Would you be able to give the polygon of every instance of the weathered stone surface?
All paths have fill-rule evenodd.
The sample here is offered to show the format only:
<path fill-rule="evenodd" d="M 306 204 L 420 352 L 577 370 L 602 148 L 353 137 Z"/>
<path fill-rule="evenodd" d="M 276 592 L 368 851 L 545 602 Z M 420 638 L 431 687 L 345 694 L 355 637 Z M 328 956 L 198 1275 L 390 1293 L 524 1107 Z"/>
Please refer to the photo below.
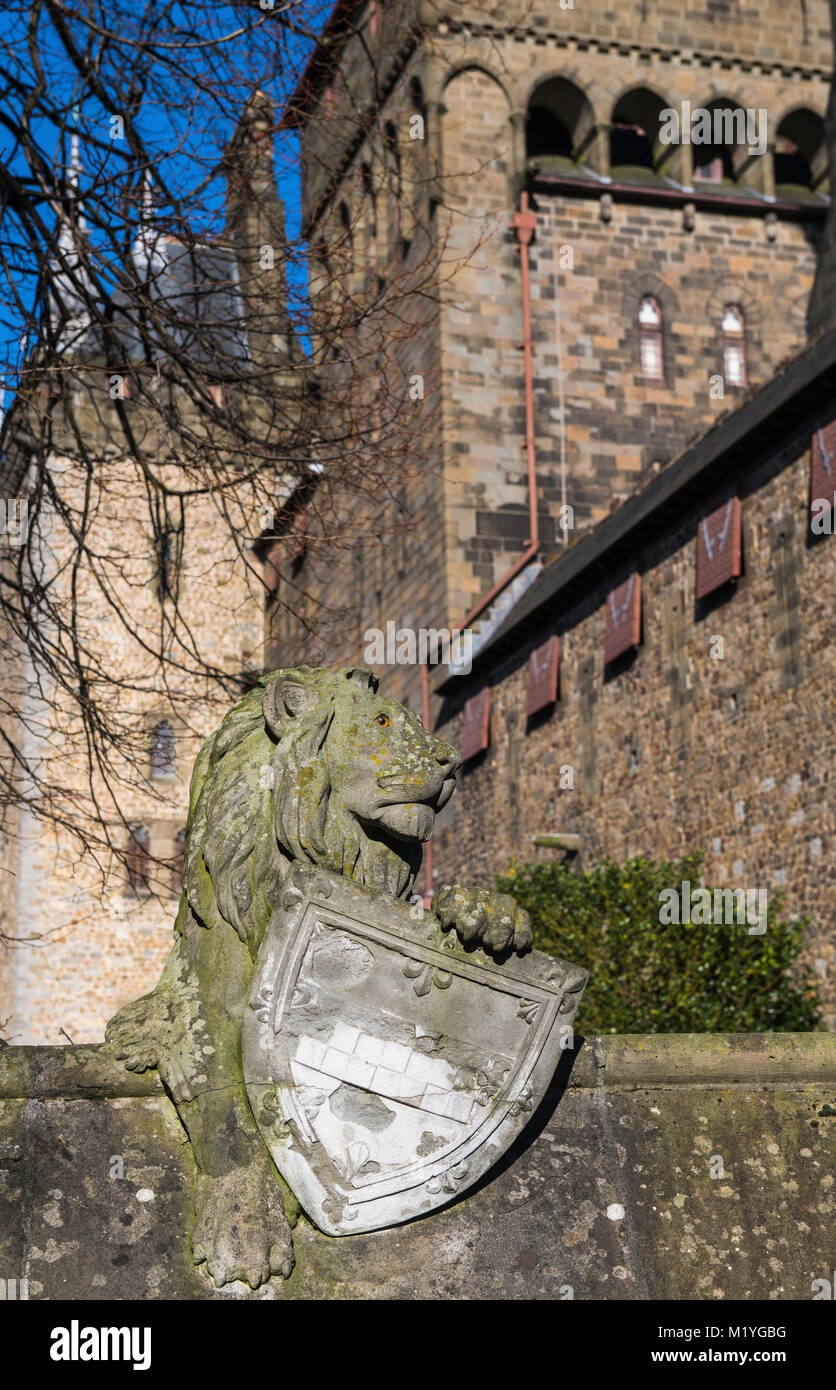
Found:
<path fill-rule="evenodd" d="M 297 1266 L 287 1283 L 275 1278 L 256 1293 L 240 1282 L 219 1290 L 192 1264 L 186 1239 L 195 1167 L 175 1112 L 153 1077 L 124 1077 L 125 1087 L 148 1092 L 115 1098 L 113 1066 L 94 1049 L 2 1049 L 0 1060 L 0 1278 L 29 1277 L 30 1298 L 329 1299 L 374 1298 L 564 1298 L 589 1299 L 811 1299 L 811 1283 L 833 1269 L 836 1039 L 815 1035 L 620 1037 L 586 1040 L 575 1057 L 567 1054 L 554 1086 L 510 1152 L 470 1193 L 443 1210 L 394 1230 L 340 1238 L 325 1237 L 302 1219 L 295 1231 Z M 726 1176 L 711 1178 L 712 1160 L 720 1156 Z M 123 1157 L 124 1178 L 110 1177 L 117 1155 Z M 56 1095 L 61 1075 L 67 1080 L 64 1097 Z"/>
<path fill-rule="evenodd" d="M 341 1235 L 353 1216 L 359 1229 L 376 1229 L 414 1216 L 478 1178 L 518 1132 L 517 1119 L 541 1098 L 570 1028 L 587 971 L 538 953 L 503 974 L 502 960 L 528 951 L 533 941 L 528 915 L 509 895 L 453 883 L 441 885 L 428 912 L 411 891 L 436 817 L 451 797 L 461 758 L 403 706 L 378 695 L 378 680 L 367 668 L 319 669 L 303 667 L 274 671 L 234 704 L 195 760 L 184 849 L 183 882 L 171 954 L 155 990 L 121 1009 L 107 1026 L 105 1048 L 134 1074 L 156 1069 L 187 1133 L 197 1167 L 191 1249 L 219 1287 L 244 1279 L 253 1289 L 293 1270 L 292 1229 L 300 1202 L 321 1230 Z M 340 1107 L 355 1106 L 352 1123 L 325 1106 L 333 1078 L 389 1098 L 403 1094 L 403 1081 L 390 1067 L 387 1085 L 368 1084 L 377 1073 L 347 1049 L 336 1072 L 324 1056 L 358 1005 L 351 988 L 366 985 L 378 1015 L 365 1017 L 364 1044 L 388 1052 L 400 1022 L 417 1043 L 420 1018 L 389 1006 L 394 984 L 409 974 L 417 994 L 480 974 L 498 987 L 448 1021 L 443 1012 L 426 1017 L 445 1082 L 444 1108 L 421 1092 L 422 1105 L 438 1122 L 415 1136 L 412 1111 L 378 1144 L 372 1128 L 357 1132 L 358 1097 L 342 1095 Z M 484 1101 L 489 1113 L 476 1148 L 456 1152 L 454 1129 L 463 1122 L 465 1072 L 472 1071 L 470 1110 Z M 511 1048 L 511 1034 L 497 1010 L 517 994 L 516 1033 L 537 1021 L 526 1046 L 518 1038 L 511 1055 L 489 1053 L 494 1038 Z M 296 954 L 311 944 L 297 930 L 328 932 L 324 920 L 343 929 L 330 938 L 331 956 L 315 965 Z M 384 982 L 382 933 L 390 947 L 408 942 L 407 968 Z M 383 1198 L 378 1173 L 402 1196 L 412 1174 L 409 1200 L 362 1202 L 359 1188 Z M 356 936 L 364 922 L 377 936 L 374 952 Z M 320 1109 L 332 1128 L 314 1135 L 311 1114 Z M 558 1012 L 567 1030 L 559 1037 Z"/>

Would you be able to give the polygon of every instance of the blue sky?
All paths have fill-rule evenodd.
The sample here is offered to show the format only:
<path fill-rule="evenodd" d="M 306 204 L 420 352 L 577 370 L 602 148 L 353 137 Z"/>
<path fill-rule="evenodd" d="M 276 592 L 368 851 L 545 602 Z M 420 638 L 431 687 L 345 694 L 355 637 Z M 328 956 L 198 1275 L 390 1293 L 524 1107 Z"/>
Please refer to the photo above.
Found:
<path fill-rule="evenodd" d="M 185 198 L 192 227 L 201 234 L 218 235 L 223 227 L 224 183 L 211 175 L 232 133 L 243 100 L 258 86 L 268 91 L 281 111 L 312 46 L 306 37 L 283 32 L 284 71 L 270 74 L 271 15 L 258 16 L 257 7 L 205 2 L 200 7 L 180 6 L 179 19 L 200 14 L 200 32 L 193 44 L 184 46 L 159 84 L 156 99 L 143 98 L 134 125 L 156 171 L 154 200 L 161 223 L 172 215 L 173 199 L 166 208 L 166 190 Z M 70 156 L 70 131 L 78 131 L 81 163 L 79 190 L 82 203 L 94 180 L 105 195 L 87 199 L 88 222 L 96 222 L 96 205 L 102 209 L 105 226 L 124 225 L 124 215 L 118 216 L 119 199 L 124 197 L 127 142 L 112 138 L 112 116 L 95 96 L 79 90 L 80 78 L 54 31 L 44 19 L 39 42 L 40 57 L 47 79 L 47 94 L 32 121 L 32 135 L 47 168 L 67 168 Z M 30 308 L 35 298 L 37 253 L 19 222 L 7 209 L 0 224 L 0 242 L 6 271 L 0 306 L 0 373 L 5 377 L 7 409 L 15 388 L 24 318 L 9 291 L 13 280 L 22 303 Z M 275 141 L 277 183 L 286 208 L 288 237 L 293 244 L 288 276 L 291 288 L 300 294 L 305 281 L 305 247 L 300 242 L 300 197 L 297 136 L 283 131 Z M 19 16 L 4 16 L 5 46 L 0 65 L 8 68 L 20 94 L 6 108 L 12 122 L 34 77 L 27 51 L 25 29 L 29 17 L 22 9 Z M 236 31 L 243 16 L 251 22 L 254 13 L 260 24 L 251 52 L 243 39 L 224 44 L 225 66 L 221 88 L 205 40 Z M 112 11 L 124 18 L 125 44 L 101 70 L 108 90 L 130 67 L 130 25 L 135 17 L 117 0 Z M 8 125 L 0 124 L 0 159 L 15 178 L 30 177 L 30 166 Z M 107 271 L 118 274 L 118 260 L 104 230 L 89 232 Z M 307 23 L 320 30 L 329 9 L 310 4 L 298 8 Z M 54 228 L 55 214 L 45 201 L 37 209 L 47 228 Z M 177 5 L 166 12 L 178 19 Z"/>

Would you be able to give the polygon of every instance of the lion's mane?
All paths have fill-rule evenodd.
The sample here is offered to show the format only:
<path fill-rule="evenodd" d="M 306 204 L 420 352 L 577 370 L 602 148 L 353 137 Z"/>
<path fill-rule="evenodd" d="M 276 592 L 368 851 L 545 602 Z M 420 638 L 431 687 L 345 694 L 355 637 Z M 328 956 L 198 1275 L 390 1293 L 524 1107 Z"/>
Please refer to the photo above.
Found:
<path fill-rule="evenodd" d="M 301 667 L 273 672 L 238 701 L 200 751 L 193 771 L 184 855 L 184 896 L 197 919 L 207 927 L 229 923 L 242 940 L 252 945 L 260 937 L 279 898 L 288 862 L 302 860 L 401 896 L 410 891 L 421 853 L 405 845 L 400 852 L 369 838 L 332 793 L 325 747 L 338 700 L 352 698 L 351 681 L 374 694 L 378 680 L 372 673 L 350 669 L 331 671 Z M 266 688 L 283 680 L 304 686 L 318 697 L 312 708 L 290 720 L 277 732 L 270 730 L 262 707 Z"/>

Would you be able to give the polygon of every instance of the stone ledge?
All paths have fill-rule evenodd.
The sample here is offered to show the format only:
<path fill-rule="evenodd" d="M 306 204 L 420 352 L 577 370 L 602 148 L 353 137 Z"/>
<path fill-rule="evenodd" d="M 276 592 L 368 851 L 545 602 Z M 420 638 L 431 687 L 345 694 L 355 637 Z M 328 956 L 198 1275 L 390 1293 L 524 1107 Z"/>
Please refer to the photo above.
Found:
<path fill-rule="evenodd" d="M 819 1031 L 815 1033 L 612 1035 L 584 1040 L 569 1085 L 595 1085 L 595 1078 L 589 1078 L 590 1062 L 598 1065 L 599 1081 L 607 1090 L 655 1087 L 661 1085 L 722 1087 L 738 1086 L 750 1089 L 836 1082 L 836 1035 Z"/>
<path fill-rule="evenodd" d="M 0 1048 L 0 1099 L 103 1099 L 141 1097 L 163 1094 L 163 1086 L 155 1070 L 135 1075 L 104 1051 L 100 1045 L 52 1046 L 8 1046 Z"/>
<path fill-rule="evenodd" d="M 581 1038 L 574 1054 L 568 1084 L 569 1088 L 621 1090 L 675 1086 L 764 1088 L 836 1082 L 836 1035 L 828 1033 L 717 1034 L 617 1035 Z M 65 1046 L 8 1046 L 0 1047 L 0 1099 L 110 1099 L 161 1095 L 164 1089 L 155 1070 L 134 1075 L 97 1045 Z"/>

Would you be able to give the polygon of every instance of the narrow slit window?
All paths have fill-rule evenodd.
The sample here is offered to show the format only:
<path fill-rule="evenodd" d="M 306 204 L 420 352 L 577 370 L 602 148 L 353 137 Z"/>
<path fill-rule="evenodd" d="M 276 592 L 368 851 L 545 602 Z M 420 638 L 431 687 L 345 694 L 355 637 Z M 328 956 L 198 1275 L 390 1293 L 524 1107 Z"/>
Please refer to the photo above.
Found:
<path fill-rule="evenodd" d="M 150 838 L 146 828 L 139 827 L 131 832 L 127 848 L 126 863 L 129 889 L 135 894 L 144 894 L 150 892 Z"/>
<path fill-rule="evenodd" d="M 653 297 L 647 296 L 641 300 L 638 317 L 640 333 L 640 357 L 642 374 L 646 380 L 660 381 L 664 380 L 664 367 L 662 333 L 662 314 L 657 302 Z"/>
<path fill-rule="evenodd" d="M 724 377 L 727 385 L 742 387 L 747 383 L 744 318 L 741 310 L 736 305 L 727 305 L 724 311 L 722 322 L 724 363 Z"/>
<path fill-rule="evenodd" d="M 175 597 L 178 585 L 182 533 L 166 526 L 159 535 L 157 542 L 158 558 L 157 591 L 161 602 Z"/>
<path fill-rule="evenodd" d="M 153 728 L 151 742 L 151 765 L 152 775 L 157 778 L 173 778 L 175 771 L 175 740 L 173 728 L 167 721 L 162 721 Z"/>

